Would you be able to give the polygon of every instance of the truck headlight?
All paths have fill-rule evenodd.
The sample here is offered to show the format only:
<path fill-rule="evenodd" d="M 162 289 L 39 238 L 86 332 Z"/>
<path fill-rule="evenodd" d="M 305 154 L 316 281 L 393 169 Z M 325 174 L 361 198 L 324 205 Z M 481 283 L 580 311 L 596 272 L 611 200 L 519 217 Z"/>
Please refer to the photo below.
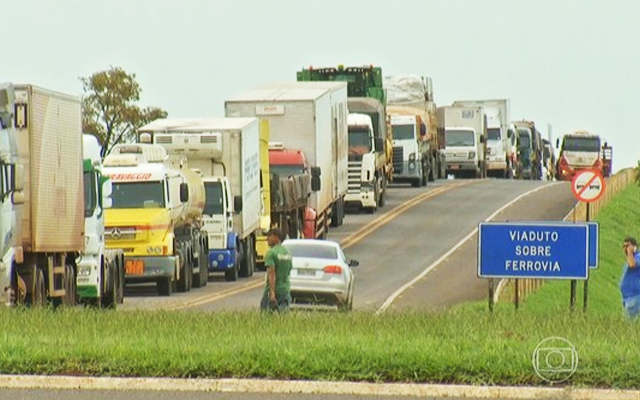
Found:
<path fill-rule="evenodd" d="M 410 161 L 408 165 L 409 170 L 413 170 L 415 169 L 416 165 L 414 161 Z"/>
<path fill-rule="evenodd" d="M 409 161 L 415 161 L 416 157 L 416 154 L 415 153 L 411 153 L 410 155 L 409 153 Z"/>
<path fill-rule="evenodd" d="M 476 153 L 472 151 L 473 152 L 469 152 L 468 157 L 469 160 L 471 160 L 475 158 L 476 154 Z"/>
<path fill-rule="evenodd" d="M 151 246 L 147 247 L 147 252 L 150 254 L 162 254 L 163 250 L 162 247 L 158 246 Z"/>

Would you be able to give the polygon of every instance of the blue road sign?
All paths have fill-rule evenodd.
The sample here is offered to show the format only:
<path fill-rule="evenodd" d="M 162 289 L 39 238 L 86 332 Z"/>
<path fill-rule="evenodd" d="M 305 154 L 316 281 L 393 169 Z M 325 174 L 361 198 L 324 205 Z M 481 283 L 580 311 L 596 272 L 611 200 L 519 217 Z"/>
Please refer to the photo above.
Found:
<path fill-rule="evenodd" d="M 516 222 L 496 223 L 487 222 L 479 224 L 478 247 L 478 277 L 502 278 L 570 279 L 584 280 L 588 278 L 589 258 L 589 227 L 586 223 L 574 224 L 550 223 L 522 223 Z"/>

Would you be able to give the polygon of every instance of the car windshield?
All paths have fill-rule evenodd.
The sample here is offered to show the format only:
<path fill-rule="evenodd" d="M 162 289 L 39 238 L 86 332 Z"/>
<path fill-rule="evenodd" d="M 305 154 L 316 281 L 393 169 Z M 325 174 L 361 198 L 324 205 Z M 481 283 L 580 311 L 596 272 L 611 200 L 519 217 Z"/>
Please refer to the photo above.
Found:
<path fill-rule="evenodd" d="M 487 131 L 488 140 L 493 140 L 497 141 L 501 140 L 500 128 L 488 128 Z"/>
<path fill-rule="evenodd" d="M 148 181 L 146 182 L 114 182 L 112 196 L 112 208 L 116 209 L 147 208 L 165 208 L 164 186 L 162 181 Z"/>
<path fill-rule="evenodd" d="M 396 140 L 411 140 L 415 139 L 414 130 L 414 125 L 392 125 L 393 139 Z"/>
<path fill-rule="evenodd" d="M 328 259 L 332 259 L 334 260 L 338 258 L 337 251 L 335 247 L 326 245 L 312 244 L 296 243 L 298 244 L 290 243 L 285 243 L 284 245 L 291 253 L 293 257 L 309 258 Z"/>
<path fill-rule="evenodd" d="M 575 137 L 567 136 L 564 140 L 563 146 L 563 150 L 567 151 L 584 152 L 600 152 L 600 139 L 597 137 Z"/>
<path fill-rule="evenodd" d="M 205 200 L 204 215 L 223 215 L 223 193 L 222 186 L 221 182 L 205 182 Z"/>
<path fill-rule="evenodd" d="M 274 174 L 278 174 L 280 176 L 287 176 L 303 174 L 305 170 L 303 165 L 295 165 L 292 164 L 288 165 L 270 165 L 269 167 L 270 173 Z"/>
<path fill-rule="evenodd" d="M 521 148 L 530 148 L 531 146 L 531 140 L 530 131 L 527 129 L 518 129 L 519 143 L 518 147 Z"/>
<path fill-rule="evenodd" d="M 445 133 L 446 146 L 456 146 L 467 147 L 475 145 L 474 136 L 474 132 L 470 130 L 446 130 Z"/>

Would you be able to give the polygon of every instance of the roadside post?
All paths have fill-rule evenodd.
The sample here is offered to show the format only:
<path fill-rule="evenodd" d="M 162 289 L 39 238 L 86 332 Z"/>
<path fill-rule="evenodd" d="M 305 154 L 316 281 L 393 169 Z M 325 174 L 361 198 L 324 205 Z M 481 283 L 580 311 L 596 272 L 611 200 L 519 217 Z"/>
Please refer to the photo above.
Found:
<path fill-rule="evenodd" d="M 590 221 L 590 204 L 600 199 L 604 192 L 606 184 L 604 179 L 599 171 L 589 169 L 579 171 L 572 180 L 572 191 L 577 200 L 586 203 L 586 212 L 585 219 L 588 224 Z M 596 253 L 596 257 L 595 265 L 591 268 L 597 268 L 597 260 L 598 256 L 597 251 L 599 244 L 598 232 L 599 228 L 595 224 L 595 233 L 592 225 L 590 229 L 590 236 L 595 235 L 596 245 L 593 246 Z M 583 301 L 583 311 L 586 312 L 588 304 L 588 277 L 584 280 Z M 577 282 L 572 279 L 571 286 L 571 309 L 573 310 L 575 306 L 576 286 Z"/>
<path fill-rule="evenodd" d="M 523 278 L 538 279 L 587 280 L 589 267 L 596 262 L 590 258 L 592 244 L 589 235 L 589 225 L 585 223 L 548 222 L 480 222 L 478 230 L 478 278 L 489 278 L 489 309 L 493 311 L 493 278 L 518 280 Z M 517 309 L 519 301 L 515 301 Z"/>

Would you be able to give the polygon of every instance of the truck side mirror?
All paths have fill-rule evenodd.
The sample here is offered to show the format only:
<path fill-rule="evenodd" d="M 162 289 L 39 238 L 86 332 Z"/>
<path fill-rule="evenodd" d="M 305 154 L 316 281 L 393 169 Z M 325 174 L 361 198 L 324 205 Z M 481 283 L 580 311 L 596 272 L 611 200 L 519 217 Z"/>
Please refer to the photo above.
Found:
<path fill-rule="evenodd" d="M 234 204 L 234 210 L 237 214 L 238 213 L 242 212 L 243 206 L 242 197 L 240 196 L 234 196 L 233 200 Z"/>
<path fill-rule="evenodd" d="M 101 182 L 102 209 L 107 209 L 112 207 L 113 203 L 111 196 L 112 194 L 112 181 L 109 179 L 99 174 L 99 182 Z"/>
<path fill-rule="evenodd" d="M 380 138 L 375 138 L 374 141 L 375 151 L 378 152 L 383 152 L 384 150 L 384 139 Z"/>
<path fill-rule="evenodd" d="M 556 148 L 559 148 L 559 138 L 557 138 L 556 141 Z"/>
<path fill-rule="evenodd" d="M 321 180 L 319 176 L 312 176 L 311 181 L 311 190 L 314 192 L 320 191 L 321 189 Z"/>
<path fill-rule="evenodd" d="M 312 167 L 310 168 L 311 176 L 314 177 L 320 177 L 321 175 L 321 168 L 319 167 Z"/>
<path fill-rule="evenodd" d="M 22 191 L 24 188 L 24 166 L 21 164 L 15 164 L 13 169 L 12 184 L 14 191 Z"/>
<path fill-rule="evenodd" d="M 8 129 L 11 123 L 13 103 L 15 99 L 13 88 L 10 84 L 4 84 L 0 89 L 0 124 L 3 129 Z"/>
<path fill-rule="evenodd" d="M 510 139 L 511 139 L 513 135 L 513 131 L 512 130 L 508 130 L 507 133 L 507 138 Z"/>
<path fill-rule="evenodd" d="M 480 135 L 480 143 L 485 143 L 485 137 L 484 135 Z"/>
<path fill-rule="evenodd" d="M 425 136 L 427 132 L 426 126 L 423 122 L 420 126 L 420 136 Z"/>
<path fill-rule="evenodd" d="M 180 201 L 183 203 L 187 202 L 189 199 L 189 189 L 188 184 L 183 182 L 183 183 L 180 184 Z"/>
<path fill-rule="evenodd" d="M 12 195 L 12 204 L 15 205 L 19 205 L 24 203 L 25 199 L 25 197 L 24 192 L 20 191 L 22 192 L 13 192 Z"/>

